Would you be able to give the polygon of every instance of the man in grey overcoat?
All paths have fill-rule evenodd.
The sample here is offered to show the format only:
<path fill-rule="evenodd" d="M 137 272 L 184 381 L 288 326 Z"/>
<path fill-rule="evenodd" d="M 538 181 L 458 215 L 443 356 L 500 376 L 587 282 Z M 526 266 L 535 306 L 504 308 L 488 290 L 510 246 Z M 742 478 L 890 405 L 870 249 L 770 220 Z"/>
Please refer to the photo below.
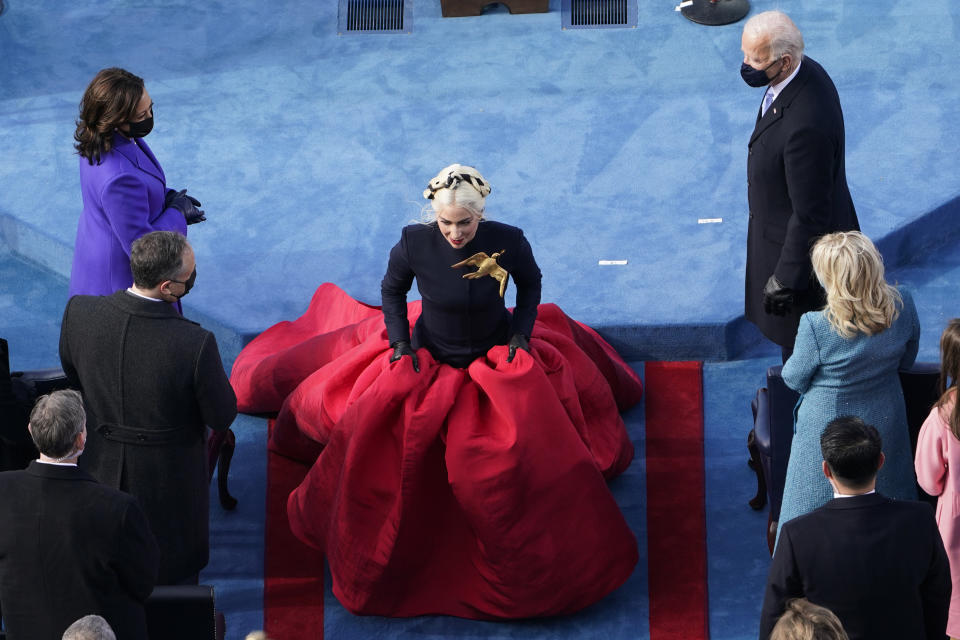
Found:
<path fill-rule="evenodd" d="M 209 500 L 205 429 L 226 430 L 237 414 L 236 398 L 223 367 L 214 334 L 182 316 L 175 305 L 189 291 L 197 277 L 193 250 L 182 235 L 164 230 L 146 234 L 132 244 L 130 258 L 134 284 L 109 296 L 73 296 L 68 303 L 62 322 L 60 348 L 62 366 L 71 383 L 83 391 L 89 434 L 81 466 L 101 482 L 134 495 L 146 513 L 161 550 L 159 584 L 195 584 L 209 557 Z"/>

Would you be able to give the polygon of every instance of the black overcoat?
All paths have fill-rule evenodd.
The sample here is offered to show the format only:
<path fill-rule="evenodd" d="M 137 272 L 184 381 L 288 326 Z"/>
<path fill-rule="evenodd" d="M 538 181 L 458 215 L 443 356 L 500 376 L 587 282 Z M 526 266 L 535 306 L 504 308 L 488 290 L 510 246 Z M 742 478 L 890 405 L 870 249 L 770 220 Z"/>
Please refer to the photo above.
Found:
<path fill-rule="evenodd" d="M 891 499 L 875 493 L 834 499 L 821 508 L 792 520 L 783 525 L 771 565 L 761 616 L 760 639 L 766 640 L 790 598 L 806 597 L 812 603 L 828 608 L 838 616 L 851 640 L 944 639 L 951 592 L 950 566 L 931 506 L 925 503 Z"/>
<path fill-rule="evenodd" d="M 143 512 L 131 496 L 98 483 L 88 474 L 74 466 L 47 465 L 34 461 L 24 470 L 0 473 L 0 602 L 9 640 L 59 640 L 67 626 L 85 615 L 98 614 L 108 621 L 119 639 L 146 640 L 147 633 L 143 602 L 152 591 L 157 574 L 159 552 Z"/>
<path fill-rule="evenodd" d="M 61 363 L 70 381 L 81 389 L 88 414 L 88 441 L 79 464 L 101 482 L 136 496 L 147 515 L 161 549 L 160 584 L 178 582 L 195 574 L 208 563 L 209 509 L 208 475 L 205 451 L 206 425 L 218 431 L 229 427 L 237 413 L 236 398 L 224 370 L 214 335 L 197 324 L 182 317 L 172 305 L 140 298 L 123 290 L 109 296 L 75 296 L 69 300 L 62 322 L 60 346 Z"/>
<path fill-rule="evenodd" d="M 804 56 L 798 73 L 777 97 L 763 117 L 758 116 L 748 147 L 748 190 L 749 212 L 745 287 L 745 315 L 774 343 L 792 347 L 800 317 L 804 312 L 822 307 L 824 300 L 822 290 L 811 272 L 810 249 L 818 237 L 829 232 L 860 229 L 846 180 L 845 169 L 845 137 L 843 116 L 837 91 L 830 77 L 816 61 Z M 790 315 L 780 316 L 764 313 L 762 290 L 773 273 L 783 285 L 803 292 Z"/>
<path fill-rule="evenodd" d="M 436 224 L 407 226 L 402 231 L 401 238 L 391 251 L 387 269 L 381 287 L 383 312 L 390 342 L 411 339 L 407 315 L 407 294 L 415 278 L 422 298 L 422 311 L 414 328 L 412 342 L 413 348 L 426 347 L 437 360 L 457 366 L 464 367 L 495 345 L 507 343 L 513 333 L 520 333 L 529 338 L 533 329 L 541 293 L 541 273 L 534 259 L 531 248 L 520 228 L 493 221 L 481 221 L 473 240 L 457 250 L 449 244 Z M 497 261 L 516 285 L 516 305 L 512 314 L 506 309 L 504 299 L 500 297 L 498 280 L 488 276 L 466 280 L 462 275 L 477 271 L 475 266 L 451 267 L 479 252 L 491 254 L 503 252 Z"/>

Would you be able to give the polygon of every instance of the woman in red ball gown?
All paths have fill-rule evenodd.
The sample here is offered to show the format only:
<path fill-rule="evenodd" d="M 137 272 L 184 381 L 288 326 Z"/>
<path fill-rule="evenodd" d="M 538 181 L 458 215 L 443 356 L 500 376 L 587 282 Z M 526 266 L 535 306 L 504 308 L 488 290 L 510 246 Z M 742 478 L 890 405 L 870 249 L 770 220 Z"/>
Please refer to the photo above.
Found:
<path fill-rule="evenodd" d="M 332 284 L 321 285 L 303 317 L 268 329 L 245 348 L 234 365 L 232 379 L 243 412 L 279 412 L 270 444 L 272 450 L 313 465 L 288 500 L 288 518 L 295 536 L 326 553 L 336 598 L 353 613 L 398 616 L 445 614 L 471 618 L 521 618 L 571 613 L 594 603 L 624 583 L 638 560 L 637 544 L 605 482 L 628 467 L 634 452 L 619 412 L 639 402 L 642 390 L 639 378 L 601 337 L 551 304 L 540 305 L 540 271 L 521 229 L 483 219 L 489 184 L 474 168 L 451 164 L 433 179 L 424 194 L 432 203 L 433 221 L 404 228 L 382 283 L 382 309 L 356 302 Z M 510 278 L 516 285 L 516 308 L 505 308 L 503 291 Z M 423 301 L 407 303 L 406 296 L 415 277 Z"/>

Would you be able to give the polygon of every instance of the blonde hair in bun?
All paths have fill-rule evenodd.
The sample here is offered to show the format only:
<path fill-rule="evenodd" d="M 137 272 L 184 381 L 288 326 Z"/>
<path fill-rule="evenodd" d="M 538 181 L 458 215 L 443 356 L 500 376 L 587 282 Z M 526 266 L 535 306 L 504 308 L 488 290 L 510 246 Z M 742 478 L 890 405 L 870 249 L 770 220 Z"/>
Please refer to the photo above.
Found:
<path fill-rule="evenodd" d="M 451 207 L 458 207 L 463 208 L 483 219 L 485 207 L 485 197 L 491 192 L 491 187 L 484 177 L 474 167 L 458 164 L 453 164 L 444 168 L 432 179 L 423 193 L 424 197 L 430 200 L 430 207 L 425 207 L 423 213 L 424 221 L 431 222 L 443 211 Z"/>

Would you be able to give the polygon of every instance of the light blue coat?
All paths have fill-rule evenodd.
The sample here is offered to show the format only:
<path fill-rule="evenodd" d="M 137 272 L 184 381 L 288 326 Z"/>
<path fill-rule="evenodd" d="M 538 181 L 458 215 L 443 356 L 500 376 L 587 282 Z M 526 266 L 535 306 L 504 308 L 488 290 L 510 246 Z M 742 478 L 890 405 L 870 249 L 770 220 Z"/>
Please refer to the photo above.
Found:
<path fill-rule="evenodd" d="M 833 498 L 832 487 L 822 473 L 819 437 L 828 423 L 835 418 L 846 415 L 856 416 L 877 428 L 882 438 L 886 460 L 878 476 L 877 492 L 896 499 L 916 499 L 915 477 L 903 395 L 897 370 L 912 366 L 917 354 L 920 326 L 914 302 L 908 291 L 900 289 L 904 306 L 890 328 L 872 336 L 859 334 L 851 338 L 843 338 L 832 328 L 823 311 L 805 313 L 801 318 L 793 353 L 783 367 L 782 376 L 788 386 L 801 394 L 795 413 L 793 438 L 778 529 L 789 520 L 818 508 Z"/>

